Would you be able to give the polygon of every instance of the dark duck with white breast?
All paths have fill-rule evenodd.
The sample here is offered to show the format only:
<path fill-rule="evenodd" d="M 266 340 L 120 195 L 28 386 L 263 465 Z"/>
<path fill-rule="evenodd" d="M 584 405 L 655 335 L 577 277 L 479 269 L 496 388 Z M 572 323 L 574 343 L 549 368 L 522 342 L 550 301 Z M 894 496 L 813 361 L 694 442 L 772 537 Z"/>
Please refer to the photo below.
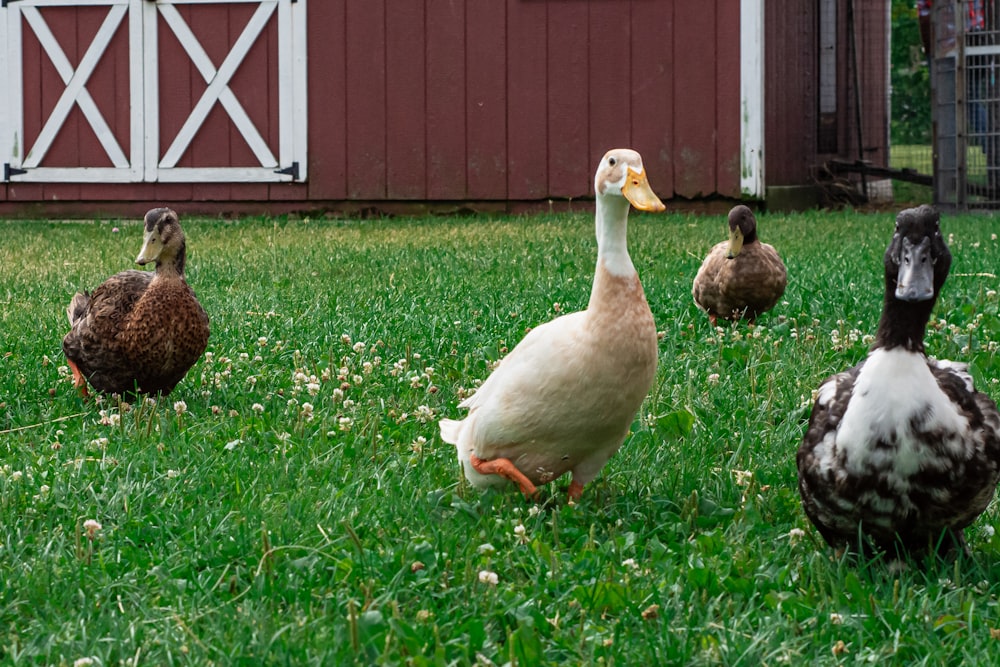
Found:
<path fill-rule="evenodd" d="M 885 286 L 884 304 L 876 338 L 865 361 L 828 379 L 820 386 L 797 458 L 800 492 L 805 512 L 831 547 L 863 553 L 865 546 L 858 537 L 891 557 L 960 551 L 968 553 L 963 531 L 988 507 L 997 486 L 1000 463 L 1000 415 L 993 399 L 975 389 L 965 364 L 928 359 L 923 343 L 926 326 L 951 264 L 951 254 L 941 234 L 937 210 L 927 205 L 902 211 L 897 217 L 894 235 L 884 256 Z"/>

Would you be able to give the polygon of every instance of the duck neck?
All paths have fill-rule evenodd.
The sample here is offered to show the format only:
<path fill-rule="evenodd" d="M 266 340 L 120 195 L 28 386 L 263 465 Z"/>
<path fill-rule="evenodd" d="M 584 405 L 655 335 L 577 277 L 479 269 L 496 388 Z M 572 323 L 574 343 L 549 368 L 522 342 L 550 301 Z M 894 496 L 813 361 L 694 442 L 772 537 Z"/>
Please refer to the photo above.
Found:
<path fill-rule="evenodd" d="M 924 338 L 930 315 L 936 301 L 936 297 L 924 301 L 910 302 L 900 300 L 895 297 L 895 285 L 887 286 L 884 304 L 875 340 L 872 346 L 873 350 L 878 348 L 889 349 L 901 347 L 908 351 L 924 354 Z"/>
<path fill-rule="evenodd" d="M 623 281 L 630 282 L 637 274 L 627 249 L 627 221 L 630 205 L 624 197 L 605 196 L 597 198 L 595 221 L 598 250 L 594 281 L 589 307 L 594 307 L 601 299 L 600 293 Z"/>
<path fill-rule="evenodd" d="M 180 246 L 172 256 L 168 254 L 163 254 L 156 260 L 156 275 L 159 277 L 171 277 L 178 276 L 183 278 L 186 261 L 186 243 L 182 240 Z"/>

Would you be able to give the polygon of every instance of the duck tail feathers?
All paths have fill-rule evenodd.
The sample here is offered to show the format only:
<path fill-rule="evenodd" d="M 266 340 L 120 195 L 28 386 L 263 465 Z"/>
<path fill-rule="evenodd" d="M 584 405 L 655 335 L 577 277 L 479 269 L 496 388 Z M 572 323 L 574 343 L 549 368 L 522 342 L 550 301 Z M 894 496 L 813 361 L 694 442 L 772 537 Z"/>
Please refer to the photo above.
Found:
<path fill-rule="evenodd" d="M 78 321 L 84 317 L 92 299 L 87 291 L 75 293 L 67 309 L 67 314 L 69 321 L 71 327 Z"/>
<path fill-rule="evenodd" d="M 452 444 L 457 445 L 462 426 L 462 420 L 442 419 L 439 423 L 441 437 L 443 441 Z"/>

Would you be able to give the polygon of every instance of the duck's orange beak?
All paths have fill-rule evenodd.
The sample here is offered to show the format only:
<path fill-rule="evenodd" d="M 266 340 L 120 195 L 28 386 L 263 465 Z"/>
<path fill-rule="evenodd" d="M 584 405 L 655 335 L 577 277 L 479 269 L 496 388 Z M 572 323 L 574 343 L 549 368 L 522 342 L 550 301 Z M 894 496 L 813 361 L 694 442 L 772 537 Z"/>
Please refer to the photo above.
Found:
<path fill-rule="evenodd" d="M 639 172 L 629 167 L 627 171 L 627 177 L 622 189 L 622 193 L 637 210 L 652 212 L 660 212 L 665 210 L 665 206 L 652 190 L 644 172 Z"/>

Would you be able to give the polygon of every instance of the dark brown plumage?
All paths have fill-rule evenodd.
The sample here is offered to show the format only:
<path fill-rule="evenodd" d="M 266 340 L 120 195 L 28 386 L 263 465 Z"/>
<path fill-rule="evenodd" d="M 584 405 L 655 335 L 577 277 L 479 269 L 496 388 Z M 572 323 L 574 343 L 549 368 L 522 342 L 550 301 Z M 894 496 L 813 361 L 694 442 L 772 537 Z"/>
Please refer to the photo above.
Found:
<path fill-rule="evenodd" d="M 708 313 L 711 322 L 714 327 L 718 318 L 733 320 L 746 319 L 752 323 L 761 314 L 771 309 L 783 295 L 787 282 L 786 268 L 778 253 L 771 245 L 762 243 L 758 240 L 756 219 L 748 206 L 738 205 L 731 210 L 728 217 L 730 239 L 714 246 L 704 260 L 693 282 L 692 295 L 696 304 Z"/>
<path fill-rule="evenodd" d="M 951 256 L 940 232 L 937 212 L 930 206 L 900 212 L 893 238 L 884 256 L 885 285 L 884 305 L 876 338 L 867 358 L 857 366 L 827 379 L 820 387 L 797 459 L 800 493 L 807 516 L 831 546 L 864 552 L 866 543 L 893 556 L 967 551 L 963 530 L 983 512 L 994 495 L 1000 472 L 1000 415 L 993 400 L 976 390 L 964 364 L 928 359 L 924 352 L 924 332 L 935 302 L 949 272 Z"/>
<path fill-rule="evenodd" d="M 135 392 L 166 395 L 170 393 L 204 352 L 209 336 L 209 318 L 185 280 L 186 244 L 176 213 L 166 207 L 149 211 L 145 217 L 144 243 L 136 261 L 139 265 L 155 262 L 155 272 L 128 270 L 112 276 L 92 292 L 76 293 L 67 310 L 72 330 L 63 338 L 63 350 L 73 370 L 76 384 L 85 396 L 87 380 L 98 392 L 128 394 Z"/>

